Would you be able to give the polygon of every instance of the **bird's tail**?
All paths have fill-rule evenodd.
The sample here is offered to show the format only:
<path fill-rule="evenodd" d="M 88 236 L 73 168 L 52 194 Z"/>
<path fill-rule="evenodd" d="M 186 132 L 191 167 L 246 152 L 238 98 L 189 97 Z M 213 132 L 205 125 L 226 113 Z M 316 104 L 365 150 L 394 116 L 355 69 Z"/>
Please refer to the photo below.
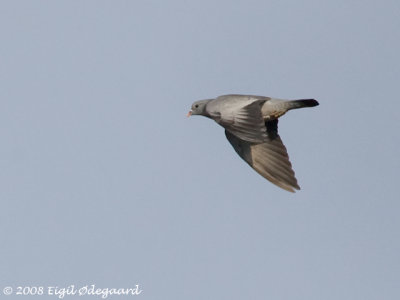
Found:
<path fill-rule="evenodd" d="M 262 114 L 265 120 L 271 120 L 276 119 L 283 115 L 288 111 L 292 109 L 296 109 L 306 107 L 312 107 L 320 104 L 314 99 L 287 100 L 277 99 L 272 98 L 268 101 L 266 101 L 262 108 Z"/>
<path fill-rule="evenodd" d="M 288 109 L 288 110 L 293 109 L 301 108 L 306 107 L 313 107 L 319 105 L 319 103 L 314 99 L 300 99 L 298 100 L 294 100 L 288 101 L 286 102 Z"/>

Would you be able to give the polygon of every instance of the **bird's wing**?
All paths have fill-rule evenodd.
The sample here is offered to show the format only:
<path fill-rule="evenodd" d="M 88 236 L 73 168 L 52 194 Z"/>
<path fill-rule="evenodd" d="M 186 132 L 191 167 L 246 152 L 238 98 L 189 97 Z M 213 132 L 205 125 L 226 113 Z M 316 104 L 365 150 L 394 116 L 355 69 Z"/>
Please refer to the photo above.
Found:
<path fill-rule="evenodd" d="M 261 112 L 261 107 L 266 100 L 257 100 L 251 102 L 251 103 L 241 107 L 240 109 L 234 109 L 234 107 L 230 107 L 230 110 L 227 109 L 221 113 L 220 118 L 216 121 L 232 134 L 245 141 L 253 143 L 259 143 L 267 141 L 268 137 L 266 130 L 265 124 Z"/>
<path fill-rule="evenodd" d="M 247 142 L 234 135 L 230 131 L 225 130 L 226 137 L 240 157 L 244 160 L 255 170 L 261 175 L 268 180 L 281 188 L 294 193 L 296 188 L 298 191 L 300 188 L 298 184 L 288 156 L 286 148 L 282 142 L 277 132 L 277 126 L 278 120 L 273 120 L 265 123 L 268 135 L 268 141 L 257 144 Z"/>

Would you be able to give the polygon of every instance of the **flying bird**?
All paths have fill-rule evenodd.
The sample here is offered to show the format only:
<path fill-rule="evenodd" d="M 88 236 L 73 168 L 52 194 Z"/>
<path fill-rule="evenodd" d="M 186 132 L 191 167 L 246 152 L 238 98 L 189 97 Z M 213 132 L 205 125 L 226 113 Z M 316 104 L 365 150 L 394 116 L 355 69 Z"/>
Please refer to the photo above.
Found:
<path fill-rule="evenodd" d="M 261 96 L 232 94 L 220 96 L 214 99 L 207 99 L 194 102 L 188 114 L 188 117 L 192 115 L 201 115 L 212 119 L 225 128 L 225 133 L 226 137 L 239 156 L 251 166 L 256 171 L 262 176 L 274 184 L 288 191 L 293 192 L 300 189 L 286 149 L 278 133 L 278 118 L 285 114 L 288 110 L 306 107 L 313 107 L 320 104 L 314 99 L 287 100 Z"/>

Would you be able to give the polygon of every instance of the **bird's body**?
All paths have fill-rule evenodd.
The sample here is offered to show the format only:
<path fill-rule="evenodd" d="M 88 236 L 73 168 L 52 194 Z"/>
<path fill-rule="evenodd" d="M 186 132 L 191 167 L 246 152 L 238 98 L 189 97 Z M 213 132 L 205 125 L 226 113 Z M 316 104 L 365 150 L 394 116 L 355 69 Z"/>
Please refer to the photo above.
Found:
<path fill-rule="evenodd" d="M 225 133 L 228 140 L 239 155 L 244 160 L 261 175 L 273 183 L 286 190 L 294 192 L 294 189 L 300 189 L 291 166 L 287 152 L 278 134 L 277 126 L 279 117 L 286 113 L 288 110 L 305 107 L 311 107 L 319 104 L 315 99 L 286 100 L 268 97 L 251 95 L 225 95 L 212 99 L 201 100 L 193 103 L 192 108 L 188 115 L 202 115 L 212 119 L 225 128 Z"/>

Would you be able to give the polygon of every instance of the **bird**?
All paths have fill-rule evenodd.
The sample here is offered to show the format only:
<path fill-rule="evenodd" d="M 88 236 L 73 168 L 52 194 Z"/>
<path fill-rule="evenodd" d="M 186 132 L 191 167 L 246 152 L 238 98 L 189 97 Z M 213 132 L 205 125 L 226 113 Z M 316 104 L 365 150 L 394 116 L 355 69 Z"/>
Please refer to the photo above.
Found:
<path fill-rule="evenodd" d="M 224 128 L 226 137 L 239 156 L 251 167 L 263 177 L 284 190 L 295 193 L 295 191 L 300 189 L 288 155 L 287 150 L 278 133 L 278 119 L 290 110 L 306 107 L 313 107 L 319 105 L 318 101 L 314 99 L 308 99 L 288 100 L 270 97 L 251 95 L 230 94 L 220 96 L 216 98 L 200 100 L 193 103 L 187 116 L 198 115 L 212 119 Z"/>

